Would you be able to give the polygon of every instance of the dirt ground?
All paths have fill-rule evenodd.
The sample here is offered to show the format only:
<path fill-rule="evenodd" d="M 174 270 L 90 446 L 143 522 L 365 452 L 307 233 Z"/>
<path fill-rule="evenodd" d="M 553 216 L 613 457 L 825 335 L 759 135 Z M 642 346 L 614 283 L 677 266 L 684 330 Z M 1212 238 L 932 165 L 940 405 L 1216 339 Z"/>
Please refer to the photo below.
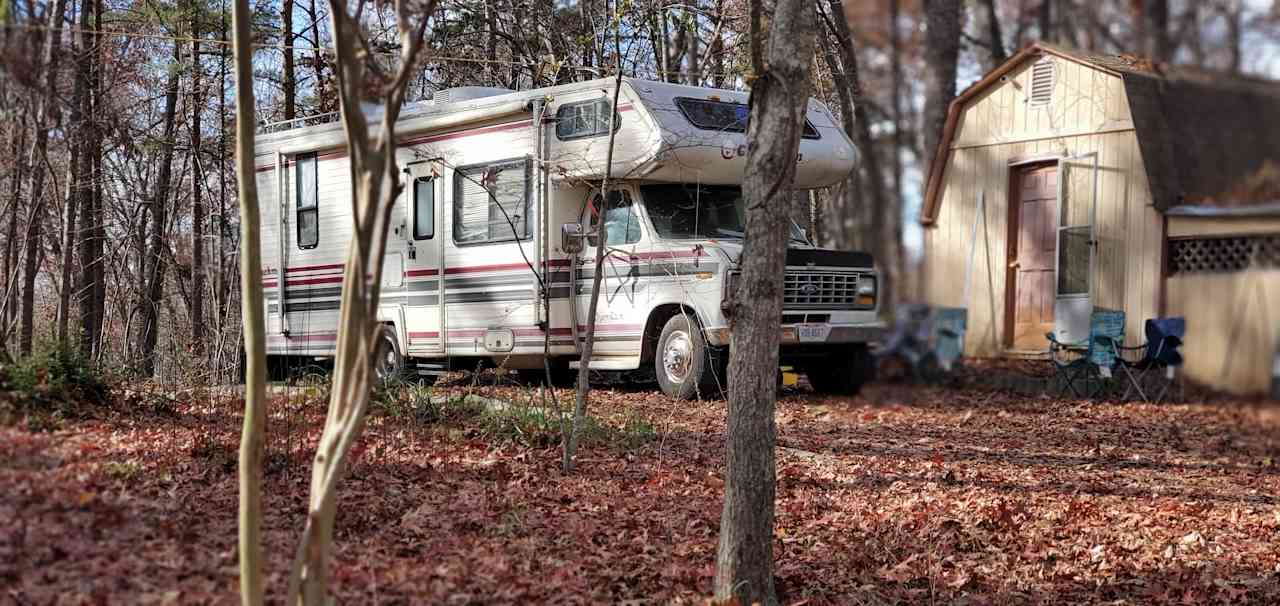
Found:
<path fill-rule="evenodd" d="M 1280 596 L 1280 411 L 1261 403 L 1237 401 L 1154 405 L 1048 399 L 985 391 L 873 384 L 858 398 L 830 398 L 790 389 L 778 404 L 776 576 L 784 604 L 1069 604 L 1276 604 Z M 463 378 L 436 389 L 437 394 L 472 394 L 518 402 L 504 416 L 442 406 L 428 411 L 391 403 L 375 410 L 340 491 L 332 590 L 342 603 L 703 603 L 711 586 L 723 485 L 724 402 L 673 402 L 649 389 L 610 388 L 597 392 L 591 407 L 598 424 L 580 452 L 575 474 L 561 474 L 553 420 L 520 406 L 538 394 L 515 386 L 476 386 Z M 233 603 L 237 600 L 235 470 L 242 404 L 232 396 L 136 391 L 120 394 L 112 410 L 48 431 L 0 427 L 0 604 Z M 325 412 L 321 397 L 296 388 L 273 396 L 267 451 L 264 525 L 270 595 L 278 604 L 306 508 L 309 461 Z"/>

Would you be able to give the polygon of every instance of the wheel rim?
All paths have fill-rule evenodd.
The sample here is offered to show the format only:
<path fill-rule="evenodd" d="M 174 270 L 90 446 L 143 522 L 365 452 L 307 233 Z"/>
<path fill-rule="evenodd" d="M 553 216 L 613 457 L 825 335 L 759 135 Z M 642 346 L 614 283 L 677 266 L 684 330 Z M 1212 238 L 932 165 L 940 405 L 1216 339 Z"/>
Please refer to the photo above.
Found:
<path fill-rule="evenodd" d="M 664 344 L 662 356 L 664 371 L 668 380 L 672 383 L 681 384 L 688 378 L 693 357 L 693 344 L 688 333 L 681 330 L 676 330 L 669 334 L 668 338 Z"/>
<path fill-rule="evenodd" d="M 376 359 L 375 371 L 377 376 L 381 381 L 385 381 L 389 379 L 395 371 L 397 364 L 395 348 L 388 339 L 383 338 L 380 342 Z"/>

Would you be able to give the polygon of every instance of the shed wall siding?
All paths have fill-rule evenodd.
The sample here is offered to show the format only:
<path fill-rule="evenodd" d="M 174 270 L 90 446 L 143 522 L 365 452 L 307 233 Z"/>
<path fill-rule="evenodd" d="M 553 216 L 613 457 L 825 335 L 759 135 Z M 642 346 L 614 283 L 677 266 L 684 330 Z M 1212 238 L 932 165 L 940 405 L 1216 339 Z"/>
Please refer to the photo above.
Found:
<path fill-rule="evenodd" d="M 1184 371 L 1189 379 L 1227 391 L 1244 394 L 1265 392 L 1269 389 L 1273 359 L 1280 332 L 1280 270 L 1256 270 L 1247 272 L 1225 273 L 1182 274 L 1169 277 L 1167 285 L 1169 315 L 1186 317 L 1187 333 L 1182 350 L 1185 356 Z"/>
<path fill-rule="evenodd" d="M 1157 315 L 1162 248 L 1162 219 L 1152 207 L 1134 131 L 1113 131 L 1102 133 L 954 149 L 945 177 L 937 223 L 925 232 L 927 299 L 932 304 L 968 307 L 970 320 L 965 354 L 975 356 L 993 356 L 1005 353 L 1005 315 L 1008 254 L 1010 161 L 1048 155 L 1074 155 L 1100 151 L 1096 220 L 1098 244 L 1094 274 L 1094 304 L 1123 310 L 1127 313 L 1126 340 L 1130 344 L 1141 342 L 1143 320 Z M 1068 195 L 1091 196 L 1092 177 L 1081 165 L 1067 168 Z M 982 222 L 978 223 L 977 238 L 972 237 L 980 195 L 986 198 L 985 242 Z M 971 250 L 975 250 L 968 300 L 964 300 L 966 273 Z"/>
<path fill-rule="evenodd" d="M 1167 278 L 1167 315 L 1186 317 L 1187 333 L 1183 349 L 1186 375 L 1194 381 L 1236 393 L 1259 393 L 1269 389 L 1275 347 L 1280 339 L 1280 270 L 1269 269 L 1242 272 L 1177 274 Z M 1256 217 L 1222 218 L 1170 216 L 1168 225 L 1169 237 L 1208 237 L 1259 234 L 1280 234 L 1280 217 Z"/>
<path fill-rule="evenodd" d="M 1056 74 L 1050 104 L 1034 107 L 1029 101 L 1031 69 L 1037 60 L 1030 60 L 1009 73 L 1006 81 L 994 85 L 971 100 L 959 120 L 952 147 L 958 148 L 1032 141 L 1038 139 L 1132 129 L 1133 124 L 1121 79 L 1106 72 L 1051 55 L 1048 60 L 1054 62 Z"/>

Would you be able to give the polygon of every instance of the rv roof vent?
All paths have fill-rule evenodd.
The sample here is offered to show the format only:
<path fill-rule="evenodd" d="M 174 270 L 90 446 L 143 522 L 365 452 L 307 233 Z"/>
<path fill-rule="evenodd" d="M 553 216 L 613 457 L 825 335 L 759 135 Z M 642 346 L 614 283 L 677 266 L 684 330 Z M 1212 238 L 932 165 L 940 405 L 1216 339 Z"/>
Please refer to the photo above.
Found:
<path fill-rule="evenodd" d="M 493 87 L 463 86 L 436 91 L 431 101 L 436 105 L 460 102 L 505 94 L 515 92 L 509 89 Z"/>
<path fill-rule="evenodd" d="M 1046 58 L 1035 63 L 1032 69 L 1030 91 L 1030 101 L 1033 106 L 1041 106 L 1046 105 L 1051 101 L 1054 85 L 1055 73 L 1053 61 Z"/>

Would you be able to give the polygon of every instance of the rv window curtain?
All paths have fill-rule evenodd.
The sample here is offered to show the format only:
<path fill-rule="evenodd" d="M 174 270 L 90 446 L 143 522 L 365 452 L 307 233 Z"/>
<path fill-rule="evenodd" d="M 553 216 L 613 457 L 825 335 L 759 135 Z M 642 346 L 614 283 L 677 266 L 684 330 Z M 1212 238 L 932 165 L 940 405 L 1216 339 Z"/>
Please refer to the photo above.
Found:
<path fill-rule="evenodd" d="M 296 219 L 297 233 L 297 241 L 299 248 L 305 249 L 314 248 L 318 243 L 318 201 L 316 153 L 300 154 L 296 157 L 295 166 L 296 182 L 295 186 L 297 215 Z"/>
<path fill-rule="evenodd" d="M 530 236 L 529 195 L 530 164 L 527 159 L 458 168 L 455 174 L 454 219 L 454 238 L 458 244 L 474 244 L 524 239 Z"/>

